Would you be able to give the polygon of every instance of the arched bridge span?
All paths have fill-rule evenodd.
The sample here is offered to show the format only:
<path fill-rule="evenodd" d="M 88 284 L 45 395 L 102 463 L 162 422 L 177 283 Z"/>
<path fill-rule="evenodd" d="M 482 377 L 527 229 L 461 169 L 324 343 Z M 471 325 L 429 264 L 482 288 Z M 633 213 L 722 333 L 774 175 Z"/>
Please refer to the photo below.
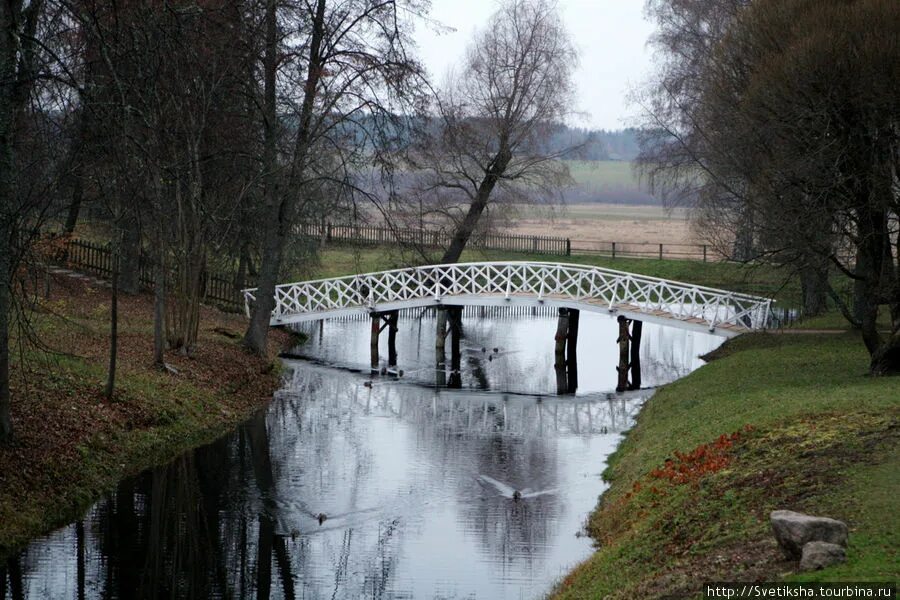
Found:
<path fill-rule="evenodd" d="M 414 267 L 325 279 L 283 284 L 276 287 L 275 297 L 276 303 L 270 322 L 273 326 L 330 318 L 359 312 L 378 313 L 407 308 L 447 305 L 464 306 L 543 305 L 617 315 L 689 329 L 706 331 L 730 337 L 744 332 L 766 328 L 772 301 L 766 298 L 591 266 L 548 262 L 476 262 Z M 256 289 L 246 289 L 244 293 L 247 312 L 255 298 Z"/>

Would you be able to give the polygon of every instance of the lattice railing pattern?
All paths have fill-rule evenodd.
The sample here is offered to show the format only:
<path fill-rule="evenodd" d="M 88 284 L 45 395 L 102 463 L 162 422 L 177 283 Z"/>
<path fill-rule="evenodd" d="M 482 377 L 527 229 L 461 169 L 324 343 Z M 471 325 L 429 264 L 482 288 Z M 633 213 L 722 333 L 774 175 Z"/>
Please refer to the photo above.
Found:
<path fill-rule="evenodd" d="M 276 305 L 271 318 L 272 325 L 322 318 L 356 309 L 375 311 L 393 309 L 404 305 L 451 304 L 453 298 L 465 299 L 470 303 L 479 299 L 531 299 L 538 302 L 552 301 L 567 304 L 583 304 L 595 310 L 600 306 L 611 312 L 629 311 L 706 325 L 712 330 L 718 327 L 742 330 L 762 329 L 766 325 L 772 300 L 765 298 L 590 266 L 536 262 L 480 262 L 425 266 L 278 285 L 275 293 Z M 247 312 L 255 298 L 255 289 L 244 290 Z"/>

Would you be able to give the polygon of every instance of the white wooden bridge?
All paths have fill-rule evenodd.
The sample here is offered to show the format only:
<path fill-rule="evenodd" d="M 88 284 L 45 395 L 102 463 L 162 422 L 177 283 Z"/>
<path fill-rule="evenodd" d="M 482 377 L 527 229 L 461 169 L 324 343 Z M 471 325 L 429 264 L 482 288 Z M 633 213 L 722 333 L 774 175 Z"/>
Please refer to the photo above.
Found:
<path fill-rule="evenodd" d="M 330 318 L 355 313 L 380 313 L 407 308 L 447 305 L 464 306 L 545 305 L 596 312 L 729 336 L 765 328 L 769 317 L 771 299 L 585 265 L 542 262 L 479 262 L 415 267 L 278 285 L 275 294 L 276 303 L 270 322 L 273 326 Z M 247 314 L 255 297 L 256 289 L 248 289 L 244 292 Z"/>

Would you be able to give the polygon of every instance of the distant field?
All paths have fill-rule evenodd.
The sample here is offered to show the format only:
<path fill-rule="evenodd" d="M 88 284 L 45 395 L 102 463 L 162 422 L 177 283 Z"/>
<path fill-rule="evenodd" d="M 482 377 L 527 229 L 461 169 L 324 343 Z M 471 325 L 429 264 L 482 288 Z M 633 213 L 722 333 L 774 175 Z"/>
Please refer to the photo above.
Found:
<path fill-rule="evenodd" d="M 590 188 L 607 190 L 616 189 L 632 189 L 638 187 L 638 181 L 634 174 L 631 162 L 627 161 L 566 161 L 576 185 L 582 185 Z"/>
<path fill-rule="evenodd" d="M 563 195 L 568 203 L 573 204 L 588 202 L 619 203 L 654 205 L 659 203 L 640 182 L 633 169 L 633 163 L 626 161 L 566 161 L 575 184 L 564 191 Z"/>
<path fill-rule="evenodd" d="M 699 244 L 691 229 L 687 211 L 683 209 L 666 210 L 660 206 L 596 204 L 577 204 L 558 207 L 518 206 L 518 215 L 509 231 L 526 235 L 549 235 L 567 237 L 574 239 L 625 243 L 676 244 Z"/>

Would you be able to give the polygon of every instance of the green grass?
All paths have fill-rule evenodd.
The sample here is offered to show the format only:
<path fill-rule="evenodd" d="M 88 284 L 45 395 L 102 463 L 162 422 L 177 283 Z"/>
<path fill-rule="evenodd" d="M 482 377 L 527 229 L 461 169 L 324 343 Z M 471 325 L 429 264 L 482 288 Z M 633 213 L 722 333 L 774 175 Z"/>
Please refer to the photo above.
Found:
<path fill-rule="evenodd" d="M 152 300 L 145 296 L 131 296 L 120 299 L 120 341 L 115 396 L 109 401 L 99 393 L 106 376 L 106 331 L 108 327 L 108 291 L 91 288 L 68 293 L 65 282 L 56 282 L 52 299 L 43 301 L 31 318 L 38 338 L 59 352 L 48 353 L 29 347 L 23 355 L 16 354 L 12 365 L 13 415 L 16 437 L 10 446 L 0 446 L 0 561 L 32 538 L 72 520 L 124 477 L 173 458 L 229 431 L 264 406 L 279 383 L 278 362 L 247 356 L 233 340 L 212 330 L 240 326 L 243 322 L 204 308 L 198 349 L 190 359 L 172 351 L 166 358 L 177 370 L 168 373 L 152 367 L 150 356 L 152 345 Z M 273 333 L 273 345 L 286 337 Z"/>
<path fill-rule="evenodd" d="M 153 420 L 136 426 L 120 424 L 106 427 L 75 447 L 77 468 L 73 468 L 73 458 L 66 455 L 32 467 L 40 470 L 32 488 L 24 491 L 28 502 L 21 502 L 23 495 L 0 493 L 0 558 L 19 547 L 32 537 L 69 521 L 96 500 L 99 495 L 113 488 L 123 477 L 172 459 L 179 454 L 216 439 L 250 415 L 229 409 L 222 401 L 221 390 L 205 388 L 187 382 L 175 381 L 166 374 L 121 373 L 118 379 L 117 401 L 139 405 Z M 93 389 L 104 376 L 104 369 L 99 365 L 64 356 L 57 360 L 40 387 L 48 396 L 52 396 L 54 387 Z"/>
<path fill-rule="evenodd" d="M 793 576 L 799 580 L 895 580 L 900 572 L 898 447 L 900 434 L 900 379 L 867 377 L 868 356 L 856 334 L 835 335 L 748 335 L 735 339 L 716 352 L 713 361 L 687 377 L 660 390 L 642 410 L 636 425 L 610 459 L 604 475 L 612 483 L 590 521 L 588 530 L 603 543 L 599 550 L 560 584 L 558 598 L 628 598 L 678 594 L 693 598 L 702 581 L 772 579 L 797 567 L 782 560 L 769 531 L 767 516 L 772 509 L 787 508 L 844 519 L 852 527 L 848 563 L 813 575 Z M 730 451 L 728 465 L 703 475 L 692 484 L 675 485 L 652 474 L 669 459 L 738 431 L 743 433 Z"/>
<path fill-rule="evenodd" d="M 606 190 L 635 189 L 639 188 L 639 182 L 634 172 L 632 163 L 628 161 L 598 161 L 570 160 L 565 162 L 575 183 L 593 190 Z"/>
<path fill-rule="evenodd" d="M 651 469 L 672 451 L 672 439 L 678 439 L 682 448 L 689 448 L 716 438 L 720 434 L 733 431 L 748 423 L 760 426 L 782 423 L 803 414 L 848 411 L 878 411 L 900 407 L 900 379 L 868 377 L 868 353 L 855 334 L 787 336 L 774 334 L 755 334 L 736 338 L 714 354 L 721 356 L 688 377 L 668 385 L 657 394 L 641 413 L 641 427 L 636 428 L 611 459 L 607 472 L 614 478 L 619 475 L 631 477 Z M 661 424 L 668 434 L 660 437 L 644 423 Z"/>

